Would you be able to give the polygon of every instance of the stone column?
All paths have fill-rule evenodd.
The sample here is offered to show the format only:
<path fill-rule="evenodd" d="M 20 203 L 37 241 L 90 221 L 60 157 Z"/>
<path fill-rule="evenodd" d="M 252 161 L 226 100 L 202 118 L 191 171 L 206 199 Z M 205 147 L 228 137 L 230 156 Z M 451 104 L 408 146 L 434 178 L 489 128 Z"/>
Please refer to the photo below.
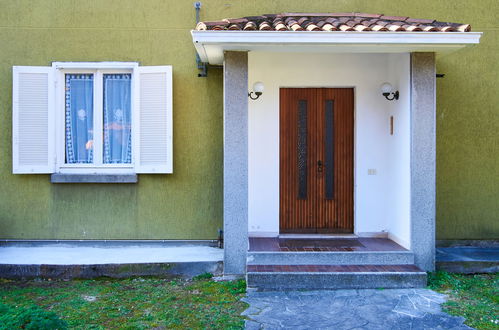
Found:
<path fill-rule="evenodd" d="M 246 258 L 248 247 L 248 94 L 248 52 L 226 52 L 224 64 L 224 152 L 223 201 L 224 207 L 223 211 L 224 231 L 224 275 L 242 275 L 246 273 Z"/>
<path fill-rule="evenodd" d="M 411 60 L 411 250 L 415 253 L 415 264 L 425 271 L 431 271 L 435 269 L 435 226 L 436 204 L 436 84 L 435 53 L 411 53 Z"/>

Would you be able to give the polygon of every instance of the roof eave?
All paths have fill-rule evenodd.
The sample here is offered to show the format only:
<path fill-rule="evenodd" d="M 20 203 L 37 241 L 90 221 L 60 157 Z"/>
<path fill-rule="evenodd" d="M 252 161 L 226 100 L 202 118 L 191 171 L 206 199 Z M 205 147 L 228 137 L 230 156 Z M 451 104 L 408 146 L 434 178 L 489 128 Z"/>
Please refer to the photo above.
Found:
<path fill-rule="evenodd" d="M 294 31 L 201 31 L 193 30 L 191 33 L 195 47 L 202 61 L 215 65 L 223 64 L 224 51 L 266 51 L 301 52 L 380 53 L 427 52 L 446 53 L 454 51 L 470 45 L 478 44 L 483 32 L 356 32 Z"/>

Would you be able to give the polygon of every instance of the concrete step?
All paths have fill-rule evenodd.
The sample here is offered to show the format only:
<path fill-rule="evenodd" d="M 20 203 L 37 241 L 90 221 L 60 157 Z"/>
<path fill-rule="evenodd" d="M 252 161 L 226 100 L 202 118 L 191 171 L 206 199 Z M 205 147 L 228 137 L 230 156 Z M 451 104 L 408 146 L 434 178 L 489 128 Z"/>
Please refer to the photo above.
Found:
<path fill-rule="evenodd" d="M 249 289 L 253 289 L 261 291 L 280 290 L 312 290 L 335 289 L 400 288 L 412 288 L 425 287 L 427 283 L 427 274 L 414 265 L 248 265 L 247 274 L 247 285 Z"/>
<path fill-rule="evenodd" d="M 109 277 L 118 278 L 124 278 L 132 276 L 145 276 L 174 277 L 181 276 L 190 277 L 205 273 L 221 274 L 223 270 L 223 250 L 209 245 L 213 242 L 200 241 L 194 242 L 134 241 L 34 241 L 0 242 L 0 278 L 20 279 L 33 278 L 51 278 L 64 279 Z"/>
<path fill-rule="evenodd" d="M 337 252 L 325 251 L 317 252 L 309 251 L 305 252 L 287 251 L 248 251 L 247 264 L 250 265 L 340 265 L 401 265 L 414 264 L 414 254 L 410 251 L 359 251 Z"/>

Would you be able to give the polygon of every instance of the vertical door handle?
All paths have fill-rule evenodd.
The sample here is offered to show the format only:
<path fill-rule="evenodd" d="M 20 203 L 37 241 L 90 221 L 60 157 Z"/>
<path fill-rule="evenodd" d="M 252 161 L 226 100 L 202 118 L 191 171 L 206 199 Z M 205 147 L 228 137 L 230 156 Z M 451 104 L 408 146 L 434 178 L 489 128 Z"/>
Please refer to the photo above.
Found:
<path fill-rule="evenodd" d="M 320 160 L 318 160 L 317 164 L 318 168 L 318 172 L 322 172 L 323 170 L 323 162 Z"/>

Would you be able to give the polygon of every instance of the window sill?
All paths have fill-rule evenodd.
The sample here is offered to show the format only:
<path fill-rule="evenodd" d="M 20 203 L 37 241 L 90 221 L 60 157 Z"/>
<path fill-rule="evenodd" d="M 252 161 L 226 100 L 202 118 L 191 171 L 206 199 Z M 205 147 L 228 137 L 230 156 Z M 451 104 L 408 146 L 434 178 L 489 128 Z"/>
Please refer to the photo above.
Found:
<path fill-rule="evenodd" d="M 138 183 L 138 178 L 137 174 L 69 174 L 55 173 L 51 175 L 51 183 Z"/>

